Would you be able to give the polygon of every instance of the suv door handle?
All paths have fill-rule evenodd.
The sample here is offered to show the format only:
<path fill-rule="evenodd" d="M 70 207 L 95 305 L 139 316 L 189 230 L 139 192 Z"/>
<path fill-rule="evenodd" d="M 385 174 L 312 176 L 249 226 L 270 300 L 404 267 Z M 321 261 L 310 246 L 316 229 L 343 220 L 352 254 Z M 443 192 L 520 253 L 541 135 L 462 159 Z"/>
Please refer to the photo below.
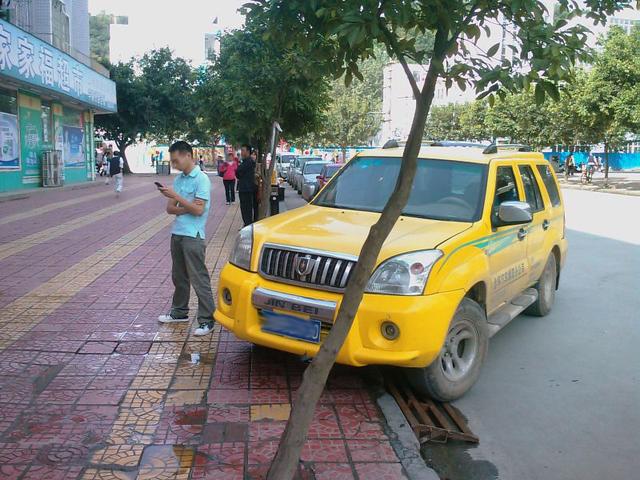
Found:
<path fill-rule="evenodd" d="M 518 232 L 517 235 L 519 240 L 524 240 L 527 234 L 527 230 L 525 228 L 521 228 Z"/>
<path fill-rule="evenodd" d="M 545 231 L 546 230 L 549 228 L 550 224 L 549 220 L 545 219 L 542 223 L 542 227 Z"/>

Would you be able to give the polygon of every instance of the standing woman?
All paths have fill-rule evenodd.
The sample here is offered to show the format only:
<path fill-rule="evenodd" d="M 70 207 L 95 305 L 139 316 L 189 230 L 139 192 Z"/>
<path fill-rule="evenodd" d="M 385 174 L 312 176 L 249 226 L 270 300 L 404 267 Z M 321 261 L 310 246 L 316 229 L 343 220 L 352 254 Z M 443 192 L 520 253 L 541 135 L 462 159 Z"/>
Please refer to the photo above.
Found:
<path fill-rule="evenodd" d="M 227 160 L 229 161 L 225 161 L 221 167 L 221 171 L 223 174 L 223 181 L 225 189 L 226 201 L 226 205 L 229 205 L 235 203 L 235 188 L 236 178 L 237 164 L 231 159 Z"/>

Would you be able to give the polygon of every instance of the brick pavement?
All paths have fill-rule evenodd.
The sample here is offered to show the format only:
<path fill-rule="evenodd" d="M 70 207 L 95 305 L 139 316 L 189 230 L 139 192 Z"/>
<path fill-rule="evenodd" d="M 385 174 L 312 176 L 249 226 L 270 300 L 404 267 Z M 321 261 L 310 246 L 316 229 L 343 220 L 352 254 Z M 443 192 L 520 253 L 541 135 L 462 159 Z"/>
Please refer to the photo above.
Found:
<path fill-rule="evenodd" d="M 225 479 L 262 478 L 273 456 L 306 364 L 295 356 L 252 346 L 217 327 L 211 337 L 191 337 L 191 327 L 158 325 L 156 316 L 168 310 L 172 290 L 168 249 L 170 218 L 163 214 L 165 202 L 160 196 L 151 196 L 153 178 L 129 178 L 123 196 L 117 200 L 98 187 L 80 191 L 55 192 L 0 204 L 0 479 Z M 306 479 L 404 479 L 404 473 L 386 434 L 384 422 L 357 369 L 335 367 L 309 433 L 298 477 Z M 220 178 L 212 177 L 214 191 L 207 231 L 207 260 L 214 288 L 240 225 L 238 206 L 226 207 Z"/>

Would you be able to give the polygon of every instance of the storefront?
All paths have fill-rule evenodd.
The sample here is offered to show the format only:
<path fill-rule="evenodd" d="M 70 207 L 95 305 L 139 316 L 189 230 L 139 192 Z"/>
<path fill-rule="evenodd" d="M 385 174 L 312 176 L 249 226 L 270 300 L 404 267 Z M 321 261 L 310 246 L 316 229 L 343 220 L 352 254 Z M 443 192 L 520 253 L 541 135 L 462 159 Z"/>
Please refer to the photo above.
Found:
<path fill-rule="evenodd" d="M 54 151 L 61 162 L 61 174 L 64 184 L 83 182 L 91 180 L 95 177 L 94 156 L 95 149 L 94 130 L 94 115 L 117 111 L 115 83 L 72 57 L 11 24 L 0 19 L 0 192 L 14 191 L 43 186 L 43 157 Z"/>

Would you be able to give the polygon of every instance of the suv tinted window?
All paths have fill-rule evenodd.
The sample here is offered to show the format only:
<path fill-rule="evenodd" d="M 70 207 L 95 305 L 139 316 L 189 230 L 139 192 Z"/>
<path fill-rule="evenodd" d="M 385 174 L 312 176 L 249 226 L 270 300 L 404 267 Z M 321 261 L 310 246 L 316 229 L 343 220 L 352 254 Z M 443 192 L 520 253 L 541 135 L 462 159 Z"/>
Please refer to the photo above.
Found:
<path fill-rule="evenodd" d="M 532 212 L 537 212 L 544 209 L 544 205 L 538 184 L 534 174 L 530 166 L 526 165 L 520 165 L 519 168 L 524 187 L 525 198 L 531 207 Z"/>
<path fill-rule="evenodd" d="M 549 195 L 551 202 L 553 206 L 557 206 L 561 204 L 558 188 L 555 180 L 552 173 L 549 165 L 544 165 L 540 164 L 542 165 L 537 165 L 538 170 Z"/>
<path fill-rule="evenodd" d="M 519 201 L 519 195 L 516 181 L 513 169 L 511 166 L 499 166 L 497 169 L 496 188 L 493 205 L 495 213 L 496 212 L 500 204 L 507 201 Z"/>
<path fill-rule="evenodd" d="M 403 211 L 403 215 L 444 220 L 470 222 L 478 220 L 481 215 L 486 182 L 486 165 L 462 162 L 426 159 L 418 159 L 418 166 L 409 200 Z M 345 166 L 331 183 L 317 197 L 313 204 L 321 206 L 378 212 L 382 211 L 395 187 L 400 168 L 401 158 L 356 157 Z"/>

